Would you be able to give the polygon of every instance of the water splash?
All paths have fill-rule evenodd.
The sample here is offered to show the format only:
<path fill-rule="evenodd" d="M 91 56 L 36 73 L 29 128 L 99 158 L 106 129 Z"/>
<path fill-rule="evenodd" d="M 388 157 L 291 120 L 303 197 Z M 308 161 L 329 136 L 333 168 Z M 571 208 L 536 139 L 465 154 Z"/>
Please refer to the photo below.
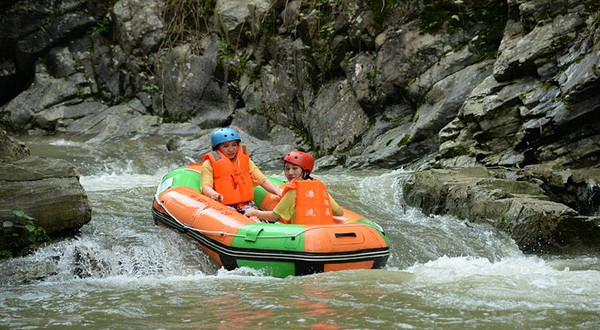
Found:
<path fill-rule="evenodd" d="M 598 278 L 598 271 L 571 271 L 567 268 L 560 270 L 544 260 L 535 256 L 509 257 L 493 262 L 487 259 L 472 257 L 444 257 L 422 264 L 416 264 L 405 270 L 415 274 L 415 280 L 410 283 L 410 288 L 425 299 L 433 301 L 435 305 L 454 306 L 459 303 L 465 309 L 485 308 L 490 309 L 538 309 L 545 305 L 555 308 L 594 311 L 600 309 L 600 301 L 594 298 L 600 294 L 600 289 L 595 283 Z"/>

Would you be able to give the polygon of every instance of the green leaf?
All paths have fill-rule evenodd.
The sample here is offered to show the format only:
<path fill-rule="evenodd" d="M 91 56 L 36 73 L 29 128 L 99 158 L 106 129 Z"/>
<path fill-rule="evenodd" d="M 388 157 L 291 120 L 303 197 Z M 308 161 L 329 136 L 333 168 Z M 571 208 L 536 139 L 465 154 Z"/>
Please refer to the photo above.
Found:
<path fill-rule="evenodd" d="M 23 210 L 19 207 L 14 207 L 11 209 L 11 213 L 16 216 L 21 218 L 24 217 L 25 214 Z"/>
<path fill-rule="evenodd" d="M 3 224 L 3 228 L 9 228 L 14 227 L 14 223 L 11 221 L 4 221 Z"/>
<path fill-rule="evenodd" d="M 27 230 L 27 231 L 32 232 L 35 230 L 35 226 L 31 224 L 28 224 L 23 227 Z"/>
<path fill-rule="evenodd" d="M 35 220 L 34 218 L 26 214 L 20 207 L 16 206 L 11 209 L 11 213 L 16 216 L 23 219 L 30 220 Z"/>

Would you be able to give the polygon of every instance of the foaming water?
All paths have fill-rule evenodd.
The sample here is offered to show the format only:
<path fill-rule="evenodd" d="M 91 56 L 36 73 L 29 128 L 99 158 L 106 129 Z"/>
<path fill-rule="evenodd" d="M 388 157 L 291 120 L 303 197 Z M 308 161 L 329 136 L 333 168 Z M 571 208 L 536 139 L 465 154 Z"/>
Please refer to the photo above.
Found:
<path fill-rule="evenodd" d="M 82 176 L 79 181 L 87 192 L 128 189 L 144 187 L 156 187 L 157 183 L 161 180 L 162 176 L 171 169 L 176 167 L 175 163 L 169 167 L 163 167 L 159 168 L 152 174 L 141 174 L 136 172 L 130 162 L 126 168 L 114 171 L 103 172 L 87 176 Z"/>
<path fill-rule="evenodd" d="M 444 257 L 427 263 L 411 266 L 407 270 L 416 276 L 410 288 L 435 305 L 451 307 L 459 303 L 466 309 L 488 308 L 492 310 L 515 309 L 528 309 L 537 310 L 542 308 L 596 312 L 600 310 L 600 301 L 596 298 L 600 293 L 600 288 L 596 285 L 600 277 L 597 271 L 584 270 L 580 271 L 558 270 L 539 257 L 530 257 L 506 258 L 491 263 L 488 259 L 465 257 L 452 258 Z"/>
<path fill-rule="evenodd" d="M 328 185 L 334 196 L 339 202 L 377 222 L 385 229 L 386 234 L 391 242 L 392 254 L 388 263 L 392 267 L 404 268 L 414 264 L 434 260 L 442 256 L 473 256 L 486 258 L 493 261 L 508 256 L 518 256 L 522 254 L 513 240 L 505 234 L 496 230 L 488 225 L 465 222 L 451 216 L 426 216 L 418 209 L 404 205 L 402 194 L 402 182 L 410 173 L 403 170 L 397 170 L 392 172 L 370 173 L 354 173 L 328 174 L 320 176 Z"/>
<path fill-rule="evenodd" d="M 172 230 L 154 225 L 150 211 L 156 186 L 166 172 L 187 162 L 183 155 L 168 152 L 160 142 L 130 141 L 119 143 L 91 144 L 76 141 L 37 138 L 31 141 L 33 154 L 64 159 L 77 165 L 93 209 L 92 222 L 83 226 L 76 237 L 48 244 L 30 255 L 0 263 L 0 269 L 4 275 L 0 281 L 0 328 L 62 328 L 245 329 L 407 329 L 436 328 L 451 329 L 562 328 L 595 329 L 599 326 L 600 263 L 596 255 L 543 257 L 524 255 L 507 235 L 489 226 L 462 221 L 454 217 L 426 215 L 403 204 L 401 183 L 410 173 L 402 170 L 371 172 L 355 171 L 321 172 L 314 175 L 326 183 L 332 194 L 340 204 L 375 221 L 383 227 L 391 247 L 391 256 L 386 269 L 345 271 L 281 279 L 266 276 L 255 270 L 244 268 L 229 271 L 218 269 L 190 238 Z M 283 178 L 279 171 L 270 174 Z"/>

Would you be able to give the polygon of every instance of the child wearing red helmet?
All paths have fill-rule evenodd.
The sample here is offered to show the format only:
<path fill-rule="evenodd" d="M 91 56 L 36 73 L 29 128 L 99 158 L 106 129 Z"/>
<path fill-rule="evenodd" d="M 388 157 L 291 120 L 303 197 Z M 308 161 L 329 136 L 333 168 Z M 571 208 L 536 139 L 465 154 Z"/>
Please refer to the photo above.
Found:
<path fill-rule="evenodd" d="M 245 215 L 250 216 L 256 216 L 262 219 L 273 221 L 281 221 L 285 223 L 297 223 L 299 220 L 305 223 L 317 223 L 323 219 L 331 219 L 332 215 L 339 216 L 343 215 L 343 211 L 330 195 L 322 182 L 311 177 L 310 175 L 313 169 L 314 163 L 313 157 L 309 154 L 299 151 L 292 151 L 283 158 L 284 162 L 284 173 L 289 183 L 284 190 L 282 198 L 273 211 L 247 210 Z"/>

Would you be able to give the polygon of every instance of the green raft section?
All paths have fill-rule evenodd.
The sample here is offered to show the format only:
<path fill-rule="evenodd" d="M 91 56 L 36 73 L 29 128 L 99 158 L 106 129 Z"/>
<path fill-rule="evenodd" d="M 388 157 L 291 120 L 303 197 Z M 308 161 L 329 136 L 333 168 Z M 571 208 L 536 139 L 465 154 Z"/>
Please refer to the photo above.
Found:
<path fill-rule="evenodd" d="M 230 247 L 234 248 L 260 250 L 299 252 L 304 252 L 304 226 L 291 224 L 287 225 L 263 223 L 253 223 L 240 228 Z M 170 187 L 187 186 L 199 191 L 201 176 L 198 171 L 188 168 L 183 167 L 175 169 L 164 176 L 157 192 L 157 195 Z M 285 277 L 296 273 L 294 262 L 270 261 L 260 261 L 244 259 L 237 259 L 237 264 L 240 268 L 244 266 L 260 270 L 267 275 L 279 277 Z M 260 205 L 268 192 L 263 188 L 258 186 L 254 188 L 255 197 L 254 201 L 256 205 Z M 366 219 L 362 219 L 357 221 L 373 227 L 381 233 L 384 232 L 378 224 Z M 285 182 L 277 178 L 269 177 L 267 178 L 277 185 Z M 382 233 L 382 235 L 387 243 L 387 238 Z"/>

